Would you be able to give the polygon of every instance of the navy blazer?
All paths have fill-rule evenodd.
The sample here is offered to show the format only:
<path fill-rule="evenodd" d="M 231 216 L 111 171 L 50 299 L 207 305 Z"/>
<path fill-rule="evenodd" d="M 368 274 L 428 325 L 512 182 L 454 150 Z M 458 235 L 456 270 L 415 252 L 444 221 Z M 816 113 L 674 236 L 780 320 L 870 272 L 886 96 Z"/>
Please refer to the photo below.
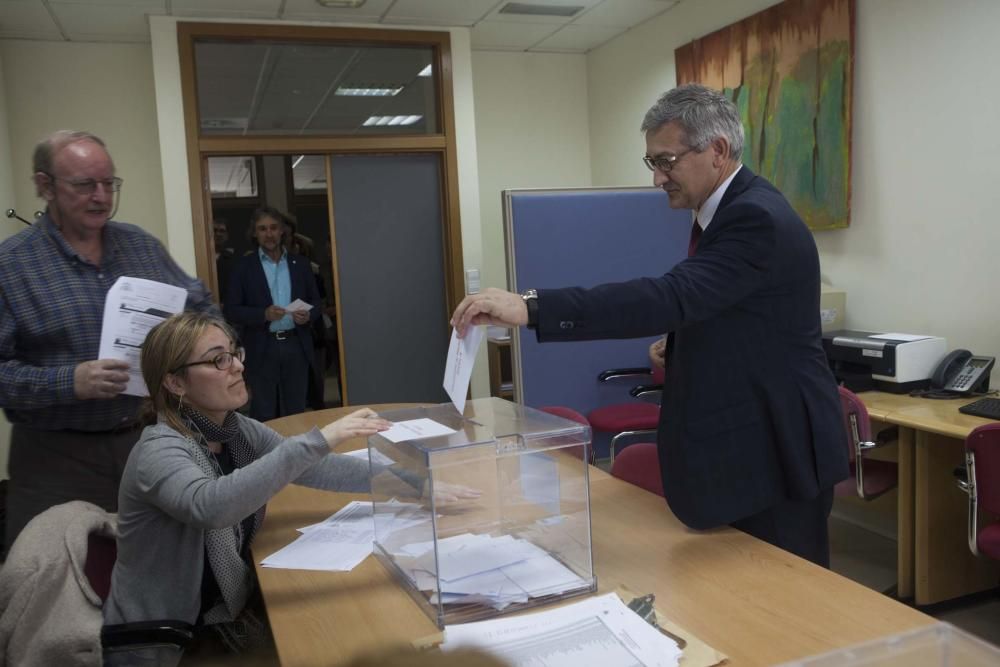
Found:
<path fill-rule="evenodd" d="M 640 337 L 668 333 L 665 385 L 657 437 L 665 496 L 674 514 L 689 527 L 702 529 L 729 524 L 792 499 L 809 500 L 848 476 L 846 437 L 836 383 L 828 367 L 821 340 L 819 258 L 812 234 L 777 189 L 744 166 L 731 182 L 693 257 L 681 262 L 665 275 L 594 287 L 538 291 L 538 341 L 553 341 Z"/>
<path fill-rule="evenodd" d="M 248 363 L 248 371 L 252 372 L 257 359 L 261 359 L 267 353 L 270 322 L 265 319 L 264 312 L 273 302 L 266 277 L 256 248 L 253 253 L 240 257 L 231 273 L 224 301 L 224 313 L 227 320 L 241 329 L 242 343 L 246 350 Z M 312 305 L 309 323 L 302 325 L 296 325 L 291 332 L 296 336 L 306 358 L 311 365 L 315 361 L 310 325 L 321 316 L 321 302 L 315 277 L 306 258 L 289 253 L 287 257 L 291 286 L 291 300 L 300 299 Z"/>

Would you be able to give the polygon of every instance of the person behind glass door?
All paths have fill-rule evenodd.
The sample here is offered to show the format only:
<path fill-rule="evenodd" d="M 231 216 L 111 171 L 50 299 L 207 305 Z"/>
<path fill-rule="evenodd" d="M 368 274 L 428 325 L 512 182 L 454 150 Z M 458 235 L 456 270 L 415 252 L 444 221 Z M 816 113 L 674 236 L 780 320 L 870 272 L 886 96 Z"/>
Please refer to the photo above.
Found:
<path fill-rule="evenodd" d="M 246 374 L 250 392 L 250 416 L 262 421 L 303 412 L 307 406 L 307 390 L 314 359 L 311 324 L 321 316 L 321 301 L 308 260 L 288 251 L 285 244 L 284 215 L 273 207 L 262 207 L 252 213 L 249 232 L 256 251 L 239 259 L 234 268 L 224 299 L 224 312 L 228 321 L 242 328 L 242 339 L 246 349 Z M 285 308 L 298 298 L 314 307 L 308 311 L 286 312 Z"/>

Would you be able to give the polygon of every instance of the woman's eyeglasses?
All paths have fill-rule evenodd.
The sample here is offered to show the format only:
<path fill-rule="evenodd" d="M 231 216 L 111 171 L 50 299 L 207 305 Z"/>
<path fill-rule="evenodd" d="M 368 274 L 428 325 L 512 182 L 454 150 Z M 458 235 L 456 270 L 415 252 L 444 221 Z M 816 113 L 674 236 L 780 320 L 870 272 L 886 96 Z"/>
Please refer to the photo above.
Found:
<path fill-rule="evenodd" d="M 245 349 L 239 346 L 235 351 L 229 352 L 222 352 L 214 356 L 212 359 L 187 363 L 177 367 L 169 372 L 174 373 L 185 368 L 198 365 L 206 365 L 211 364 L 221 371 L 228 370 L 232 365 L 235 358 L 242 363 L 245 358 Z"/>

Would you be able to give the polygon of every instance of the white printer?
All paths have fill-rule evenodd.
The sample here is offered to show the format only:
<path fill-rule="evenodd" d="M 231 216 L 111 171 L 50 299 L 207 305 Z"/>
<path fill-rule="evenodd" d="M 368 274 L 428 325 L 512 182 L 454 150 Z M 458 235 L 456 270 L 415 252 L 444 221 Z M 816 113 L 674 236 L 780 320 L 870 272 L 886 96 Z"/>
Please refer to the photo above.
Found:
<path fill-rule="evenodd" d="M 895 333 L 879 333 L 845 330 L 823 332 L 823 345 L 832 370 L 838 381 L 854 391 L 862 391 L 873 388 L 896 393 L 905 393 L 915 389 L 927 388 L 934 370 L 947 352 L 947 341 L 942 337 Z"/>

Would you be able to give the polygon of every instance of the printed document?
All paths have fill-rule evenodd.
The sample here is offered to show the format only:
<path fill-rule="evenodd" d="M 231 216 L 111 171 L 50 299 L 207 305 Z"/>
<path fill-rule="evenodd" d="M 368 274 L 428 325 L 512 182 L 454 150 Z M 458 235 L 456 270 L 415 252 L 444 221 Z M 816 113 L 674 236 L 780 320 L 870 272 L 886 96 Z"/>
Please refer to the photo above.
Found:
<path fill-rule="evenodd" d="M 182 311 L 187 298 L 187 292 L 184 288 L 144 279 L 123 276 L 117 279 L 107 294 L 103 316 L 98 358 L 122 360 L 129 363 L 129 380 L 123 394 L 138 396 L 149 396 L 148 392 L 141 374 L 140 361 L 141 346 L 149 330 L 171 315 Z"/>
<path fill-rule="evenodd" d="M 446 626 L 442 651 L 473 647 L 485 650 L 516 667 L 581 667 L 585 665 L 608 667 L 677 667 L 682 652 L 675 642 L 642 619 L 612 593 L 550 610 L 508 618 Z"/>
<path fill-rule="evenodd" d="M 391 500 L 384 503 L 378 503 L 379 514 L 374 515 L 372 502 L 354 500 L 332 516 L 322 522 L 299 529 L 301 536 L 292 543 L 263 559 L 260 565 L 272 568 L 336 571 L 350 571 L 371 553 L 376 527 L 383 538 L 394 531 L 430 522 L 430 515 L 418 505 Z"/>
<path fill-rule="evenodd" d="M 459 413 L 463 413 L 476 354 L 483 338 L 485 326 L 472 326 L 467 329 L 465 337 L 460 340 L 457 336 L 457 332 L 453 330 L 446 363 L 443 386 Z"/>

